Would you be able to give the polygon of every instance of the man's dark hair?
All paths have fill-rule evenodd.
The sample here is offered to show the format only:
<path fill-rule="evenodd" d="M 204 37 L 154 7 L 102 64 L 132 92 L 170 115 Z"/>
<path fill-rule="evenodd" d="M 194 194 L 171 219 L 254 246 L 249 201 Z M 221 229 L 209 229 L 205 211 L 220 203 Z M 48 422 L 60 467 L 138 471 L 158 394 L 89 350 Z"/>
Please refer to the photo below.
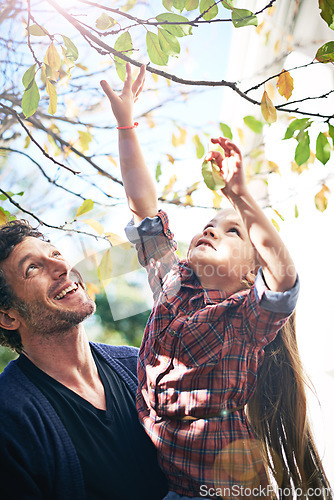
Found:
<path fill-rule="evenodd" d="M 0 226 L 0 310 L 8 310 L 12 307 L 14 307 L 17 300 L 15 293 L 7 282 L 2 265 L 4 260 L 8 258 L 16 245 L 22 242 L 27 237 L 33 237 L 38 238 L 44 241 L 48 241 L 43 234 L 33 227 L 26 220 L 15 220 L 9 222 L 2 226 Z M 8 330 L 0 327 L 0 345 L 8 347 L 17 352 L 20 353 L 23 348 L 20 335 L 17 330 Z"/>

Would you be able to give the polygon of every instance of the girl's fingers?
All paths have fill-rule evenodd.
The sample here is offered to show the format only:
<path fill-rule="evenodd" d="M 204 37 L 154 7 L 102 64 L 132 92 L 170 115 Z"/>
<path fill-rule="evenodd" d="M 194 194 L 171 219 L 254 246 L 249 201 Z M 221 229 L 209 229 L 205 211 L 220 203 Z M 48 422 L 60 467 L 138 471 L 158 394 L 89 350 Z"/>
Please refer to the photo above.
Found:
<path fill-rule="evenodd" d="M 104 80 L 100 81 L 100 83 L 103 90 L 109 99 L 111 101 L 117 97 L 117 95 L 112 89 L 108 83 Z"/>

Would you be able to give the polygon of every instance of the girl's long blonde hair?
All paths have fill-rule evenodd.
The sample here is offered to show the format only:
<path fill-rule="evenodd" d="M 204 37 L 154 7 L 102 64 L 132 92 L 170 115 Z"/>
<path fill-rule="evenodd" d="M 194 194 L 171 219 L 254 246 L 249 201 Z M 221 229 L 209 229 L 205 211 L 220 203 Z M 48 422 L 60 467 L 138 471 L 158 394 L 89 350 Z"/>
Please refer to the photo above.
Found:
<path fill-rule="evenodd" d="M 306 381 L 297 345 L 295 325 L 295 314 L 293 314 L 278 334 L 273 342 L 266 346 L 264 360 L 259 372 L 256 391 L 248 404 L 247 413 L 256 437 L 262 445 L 269 476 L 273 477 L 278 488 L 277 498 L 287 500 L 297 498 L 315 498 L 332 499 L 331 490 L 313 439 L 307 416 L 307 407 L 305 387 Z"/>

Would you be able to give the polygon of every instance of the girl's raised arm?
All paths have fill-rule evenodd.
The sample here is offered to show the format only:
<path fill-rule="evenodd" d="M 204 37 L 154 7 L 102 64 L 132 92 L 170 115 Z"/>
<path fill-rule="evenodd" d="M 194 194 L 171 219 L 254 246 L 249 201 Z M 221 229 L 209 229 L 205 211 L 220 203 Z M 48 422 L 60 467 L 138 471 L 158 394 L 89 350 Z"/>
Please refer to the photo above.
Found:
<path fill-rule="evenodd" d="M 147 216 L 152 217 L 157 214 L 157 196 L 155 184 L 146 164 L 140 147 L 133 120 L 133 106 L 143 88 L 145 77 L 145 66 L 141 66 L 139 74 L 133 84 L 131 67 L 129 63 L 126 64 L 126 76 L 122 92 L 119 95 L 114 92 L 106 81 L 101 81 L 101 86 L 109 99 L 114 114 L 118 124 L 119 140 L 119 152 L 122 178 L 130 210 L 132 211 L 135 224 L 137 224 Z"/>
<path fill-rule="evenodd" d="M 232 142 L 225 138 L 220 137 L 219 139 L 211 139 L 214 144 L 219 144 L 223 149 L 225 153 L 225 159 L 219 152 L 211 151 L 206 157 L 207 160 L 214 160 L 220 169 L 221 174 L 227 185 L 221 190 L 230 201 L 242 218 L 248 232 L 249 237 L 256 250 L 261 262 L 264 277 L 269 290 L 283 292 L 291 288 L 295 285 L 297 276 L 295 267 L 292 259 L 277 231 L 270 222 L 249 192 L 245 180 L 244 172 L 242 164 L 242 157 L 239 149 Z"/>

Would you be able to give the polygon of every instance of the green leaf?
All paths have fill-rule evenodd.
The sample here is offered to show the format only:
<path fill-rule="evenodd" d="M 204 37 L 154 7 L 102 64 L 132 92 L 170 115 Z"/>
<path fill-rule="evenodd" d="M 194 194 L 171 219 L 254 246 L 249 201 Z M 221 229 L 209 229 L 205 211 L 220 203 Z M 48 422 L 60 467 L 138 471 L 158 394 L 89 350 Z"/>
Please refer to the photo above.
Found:
<path fill-rule="evenodd" d="M 321 11 L 320 15 L 325 21 L 331 29 L 334 29 L 334 1 L 332 0 L 319 0 L 319 7 Z"/>
<path fill-rule="evenodd" d="M 330 124 L 328 124 L 328 130 L 329 136 L 331 137 L 333 144 L 333 148 L 334 146 L 334 126 L 333 126 Z"/>
<path fill-rule="evenodd" d="M 295 218 L 298 218 L 299 217 L 299 213 L 297 205 L 295 203 Z"/>
<path fill-rule="evenodd" d="M 123 82 L 125 81 L 126 73 L 126 62 L 116 57 L 115 58 L 115 63 L 116 71 L 119 77 Z"/>
<path fill-rule="evenodd" d="M 105 30 L 113 26 L 118 23 L 114 19 L 105 13 L 102 13 L 98 18 L 96 21 L 96 28 L 100 30 Z"/>
<path fill-rule="evenodd" d="M 204 20 L 209 21 L 216 17 L 218 13 L 218 7 L 215 2 L 215 0 L 201 0 L 200 3 L 200 13 L 201 13 Z"/>
<path fill-rule="evenodd" d="M 26 90 L 28 88 L 34 79 L 35 77 L 35 72 L 36 64 L 35 64 L 29 68 L 24 74 L 22 78 L 22 82 Z"/>
<path fill-rule="evenodd" d="M 263 129 L 263 123 L 255 118 L 256 117 L 250 116 L 248 115 L 243 118 L 244 123 L 254 132 L 257 134 L 261 133 Z"/>
<path fill-rule="evenodd" d="M 302 164 L 306 163 L 310 156 L 310 146 L 309 148 L 310 140 L 309 135 L 307 131 L 303 131 L 301 135 L 299 142 L 296 148 L 295 155 L 295 160 L 298 166 L 302 165 Z"/>
<path fill-rule="evenodd" d="M 168 31 L 171 34 L 178 37 L 182 37 L 191 34 L 192 30 L 192 26 L 188 24 L 163 24 L 164 22 L 173 23 L 189 23 L 189 20 L 185 17 L 177 14 L 171 13 L 164 13 L 156 16 L 157 22 L 161 23 L 162 27 Z"/>
<path fill-rule="evenodd" d="M 191 11 L 197 9 L 199 4 L 199 0 L 186 0 L 185 3 L 185 8 L 187 11 Z"/>
<path fill-rule="evenodd" d="M 161 166 L 161 162 L 158 162 L 156 169 L 155 176 L 156 181 L 159 182 L 160 177 L 162 173 Z"/>
<path fill-rule="evenodd" d="M 214 191 L 216 191 L 225 187 L 225 183 L 220 174 L 218 166 L 213 162 L 204 160 L 202 164 L 202 175 L 205 183 L 208 188 Z"/>
<path fill-rule="evenodd" d="M 309 118 L 303 118 L 301 119 L 297 119 L 291 122 L 287 129 L 285 134 L 284 139 L 289 139 L 293 137 L 296 131 L 302 131 L 302 132 L 308 128 L 312 123 Z"/>
<path fill-rule="evenodd" d="M 233 135 L 230 127 L 226 124 L 221 122 L 219 125 L 222 132 L 224 136 L 224 137 L 228 138 L 232 140 L 233 139 Z"/>
<path fill-rule="evenodd" d="M 138 0 L 128 0 L 126 4 L 121 7 L 120 9 L 122 12 L 126 12 L 130 10 L 136 5 L 137 1 Z"/>
<path fill-rule="evenodd" d="M 26 89 L 23 95 L 22 101 L 21 102 L 22 110 L 26 118 L 27 118 L 33 115 L 37 109 L 40 100 L 40 96 L 38 88 L 36 83 L 34 79 L 32 83 L 27 89 Z"/>
<path fill-rule="evenodd" d="M 34 24 L 29 27 L 29 29 L 27 26 L 27 31 L 28 31 L 30 35 L 37 36 L 44 36 L 48 35 L 48 31 L 44 28 L 43 28 L 36 24 Z"/>
<path fill-rule="evenodd" d="M 326 136 L 321 132 L 320 132 L 317 138 L 316 145 L 316 157 L 319 161 L 325 165 L 328 161 L 330 157 L 331 153 L 331 148 Z"/>
<path fill-rule="evenodd" d="M 108 249 L 103 256 L 97 269 L 99 279 L 104 282 L 105 285 L 107 283 L 106 282 L 110 281 L 113 276 L 113 264 L 111 252 L 111 249 Z"/>
<path fill-rule="evenodd" d="M 48 112 L 52 115 L 56 114 L 57 106 L 57 93 L 55 87 L 50 81 L 51 80 L 47 80 L 46 83 L 46 90 L 48 94 L 50 99 L 49 101 L 49 105 Z"/>
<path fill-rule="evenodd" d="M 174 8 L 180 11 L 180 12 L 184 9 L 185 5 L 185 0 L 173 0 L 173 4 Z"/>
<path fill-rule="evenodd" d="M 235 7 L 236 0 L 222 0 L 222 3 L 225 8 L 231 10 Z"/>
<path fill-rule="evenodd" d="M 195 135 L 192 140 L 196 147 L 196 154 L 198 159 L 202 158 L 205 153 L 205 149 L 198 135 Z"/>
<path fill-rule="evenodd" d="M 78 50 L 77 48 L 70 38 L 69 38 L 64 35 L 62 35 L 62 37 L 66 47 L 66 51 L 65 56 L 71 61 L 76 61 L 78 58 Z"/>
<path fill-rule="evenodd" d="M 318 50 L 315 57 L 318 61 L 323 63 L 334 62 L 334 41 L 330 41 L 321 46 Z"/>
<path fill-rule="evenodd" d="M 200 4 L 199 5 L 199 10 L 202 15 L 203 19 L 205 19 L 205 21 L 212 21 L 210 20 L 217 16 L 218 12 L 218 7 L 216 4 L 215 0 L 201 0 Z"/>
<path fill-rule="evenodd" d="M 133 50 L 132 40 L 129 32 L 125 32 L 116 40 L 114 48 L 116 51 L 121 52 L 128 56 L 132 54 Z M 125 70 L 125 66 L 126 62 L 122 59 L 116 55 L 115 60 L 115 64 L 117 73 L 120 79 L 123 81 L 125 80 L 126 71 Z"/>
<path fill-rule="evenodd" d="M 180 53 L 180 45 L 176 37 L 164 29 L 160 28 L 158 28 L 158 38 L 161 49 L 167 56 L 171 55 L 172 56 L 176 55 Z"/>
<path fill-rule="evenodd" d="M 173 0 L 163 0 L 162 2 L 163 6 L 167 9 L 165 10 L 171 11 L 173 6 Z"/>
<path fill-rule="evenodd" d="M 75 217 L 75 219 L 83 215 L 88 212 L 89 212 L 93 209 L 94 203 L 91 199 L 85 199 L 83 203 L 77 210 Z"/>
<path fill-rule="evenodd" d="M 165 66 L 168 62 L 168 54 L 164 53 L 161 48 L 159 41 L 159 36 L 152 32 L 148 31 L 147 30 L 146 39 L 147 51 L 151 61 L 155 64 Z"/>
<path fill-rule="evenodd" d="M 233 25 L 237 28 L 241 27 L 250 26 L 252 25 L 257 26 L 258 24 L 258 20 L 256 16 L 250 11 L 245 9 L 241 9 L 233 8 L 232 17 L 232 21 Z"/>
<path fill-rule="evenodd" d="M 10 191 L 6 191 L 6 192 L 8 195 L 7 197 L 5 194 L 1 194 L 0 196 L 0 200 L 3 201 L 7 200 L 8 198 L 8 196 L 12 198 L 12 197 L 17 196 L 21 196 L 25 193 L 22 191 L 18 193 L 14 193 Z"/>

